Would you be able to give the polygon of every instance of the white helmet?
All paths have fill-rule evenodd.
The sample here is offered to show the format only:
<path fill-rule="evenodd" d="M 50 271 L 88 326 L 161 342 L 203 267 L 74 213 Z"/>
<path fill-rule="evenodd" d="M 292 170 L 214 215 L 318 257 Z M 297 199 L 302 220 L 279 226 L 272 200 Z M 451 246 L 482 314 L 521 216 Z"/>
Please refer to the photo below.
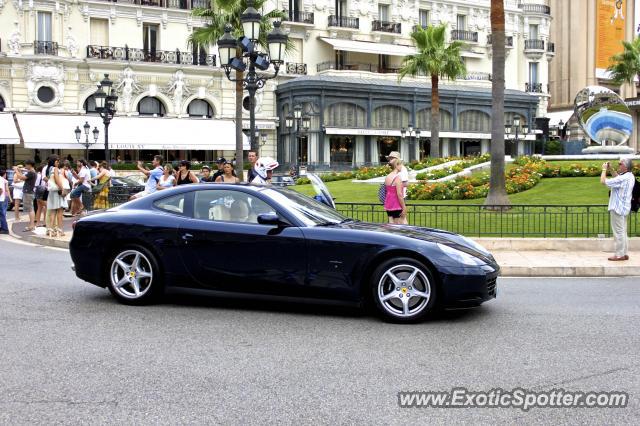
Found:
<path fill-rule="evenodd" d="M 279 163 L 274 159 L 270 157 L 260 157 L 256 162 L 254 168 L 255 172 L 263 179 L 267 179 L 267 171 L 273 170 L 279 166 Z"/>

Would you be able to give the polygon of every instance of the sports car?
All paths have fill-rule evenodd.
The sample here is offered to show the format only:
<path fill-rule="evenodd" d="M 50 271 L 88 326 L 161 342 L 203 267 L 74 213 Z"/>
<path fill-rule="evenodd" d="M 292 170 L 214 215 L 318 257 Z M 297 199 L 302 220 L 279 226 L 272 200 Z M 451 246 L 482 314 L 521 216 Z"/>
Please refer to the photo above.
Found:
<path fill-rule="evenodd" d="M 472 240 L 443 230 L 397 225 L 360 222 L 341 215 L 330 206 L 287 188 L 241 184 L 192 184 L 161 191 L 108 210 L 86 216 L 75 222 L 70 251 L 76 275 L 89 283 L 108 288 L 116 299 L 124 304 L 141 305 L 156 301 L 165 294 L 179 293 L 261 299 L 279 299 L 318 303 L 328 303 L 372 306 L 384 319 L 396 322 L 416 322 L 440 308 L 477 306 L 496 296 L 499 267 L 492 255 Z M 329 193 L 322 198 L 333 203 Z"/>

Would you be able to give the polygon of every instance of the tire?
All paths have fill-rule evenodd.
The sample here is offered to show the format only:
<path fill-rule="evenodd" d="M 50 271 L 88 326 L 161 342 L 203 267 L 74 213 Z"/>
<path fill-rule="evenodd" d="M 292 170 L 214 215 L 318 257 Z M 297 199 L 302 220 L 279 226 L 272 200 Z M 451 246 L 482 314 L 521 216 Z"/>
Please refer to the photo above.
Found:
<path fill-rule="evenodd" d="M 130 245 L 116 250 L 106 266 L 106 279 L 110 293 L 122 304 L 141 306 L 154 303 L 162 292 L 163 287 L 161 270 L 154 255 L 150 251 L 139 245 Z"/>
<path fill-rule="evenodd" d="M 398 323 L 412 323 L 421 321 L 428 315 L 435 311 L 437 286 L 432 273 L 425 265 L 411 258 L 401 257 L 387 260 L 378 266 L 372 274 L 371 285 L 373 303 L 378 314 L 387 321 Z"/>

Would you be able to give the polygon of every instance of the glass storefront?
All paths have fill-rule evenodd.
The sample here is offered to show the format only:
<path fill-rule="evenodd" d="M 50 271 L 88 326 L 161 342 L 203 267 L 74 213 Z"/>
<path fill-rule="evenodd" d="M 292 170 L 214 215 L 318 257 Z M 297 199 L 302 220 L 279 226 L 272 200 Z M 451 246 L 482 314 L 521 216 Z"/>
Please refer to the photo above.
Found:
<path fill-rule="evenodd" d="M 420 161 L 421 161 L 430 156 L 430 151 L 431 143 L 430 139 L 420 139 L 419 148 L 420 152 L 419 153 L 419 157 Z"/>
<path fill-rule="evenodd" d="M 386 157 L 393 151 L 399 151 L 399 142 L 400 138 L 391 136 L 379 136 L 377 139 L 379 159 L 380 164 L 388 163 Z"/>
<path fill-rule="evenodd" d="M 297 141 L 298 145 L 298 162 L 301 163 L 308 163 L 308 151 L 309 153 L 308 146 L 308 138 L 305 134 L 305 136 L 299 136 Z"/>
<path fill-rule="evenodd" d="M 462 155 L 465 156 L 471 156 L 480 155 L 481 153 L 481 142 L 478 140 L 471 140 L 469 141 L 462 141 Z"/>
<path fill-rule="evenodd" d="M 353 136 L 332 136 L 329 141 L 330 143 L 330 163 L 353 163 L 353 158 L 354 144 L 355 142 Z"/>

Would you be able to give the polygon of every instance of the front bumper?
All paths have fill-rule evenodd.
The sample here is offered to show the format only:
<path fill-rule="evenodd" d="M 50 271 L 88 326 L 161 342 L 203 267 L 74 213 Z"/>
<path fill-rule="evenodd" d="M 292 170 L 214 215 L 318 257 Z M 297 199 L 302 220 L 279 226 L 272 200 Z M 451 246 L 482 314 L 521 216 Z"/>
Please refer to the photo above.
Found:
<path fill-rule="evenodd" d="M 475 307 L 486 301 L 493 299 L 497 297 L 497 279 L 500 272 L 499 265 L 490 265 L 490 268 L 482 267 L 464 267 L 446 268 L 446 270 L 441 272 L 441 280 L 442 284 L 441 288 L 443 305 L 446 307 Z"/>

